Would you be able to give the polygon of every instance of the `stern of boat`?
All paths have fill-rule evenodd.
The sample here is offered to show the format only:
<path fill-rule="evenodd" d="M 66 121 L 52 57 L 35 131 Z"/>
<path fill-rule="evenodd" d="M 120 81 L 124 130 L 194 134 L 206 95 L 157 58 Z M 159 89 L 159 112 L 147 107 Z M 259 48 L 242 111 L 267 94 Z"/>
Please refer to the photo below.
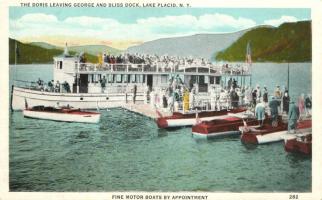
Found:
<path fill-rule="evenodd" d="M 208 130 L 204 123 L 200 123 L 202 124 L 199 124 L 192 126 L 192 133 L 194 137 L 199 138 L 207 138 L 208 134 Z"/>
<path fill-rule="evenodd" d="M 243 134 L 242 132 L 241 138 L 241 142 L 244 144 L 258 144 L 258 140 L 257 139 L 256 134 L 254 134 L 251 132 L 244 132 Z"/>
<path fill-rule="evenodd" d="M 162 117 L 158 118 L 157 117 L 156 121 L 158 128 L 165 129 L 163 128 L 168 128 L 168 124 L 166 119 Z"/>

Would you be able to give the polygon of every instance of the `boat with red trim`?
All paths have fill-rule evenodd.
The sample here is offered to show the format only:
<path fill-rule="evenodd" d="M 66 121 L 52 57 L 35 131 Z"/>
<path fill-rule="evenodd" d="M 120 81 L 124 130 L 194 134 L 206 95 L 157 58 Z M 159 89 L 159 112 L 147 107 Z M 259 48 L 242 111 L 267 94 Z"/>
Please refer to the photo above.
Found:
<path fill-rule="evenodd" d="M 195 138 L 216 138 L 234 135 L 240 135 L 239 126 L 243 125 L 244 121 L 251 125 L 257 125 L 258 121 L 255 119 L 253 115 L 245 114 L 231 114 L 221 119 L 217 119 L 209 121 L 205 121 L 195 125 L 192 128 L 192 133 Z"/>
<path fill-rule="evenodd" d="M 281 121 L 280 121 L 276 124 L 265 123 L 262 127 L 250 127 L 246 126 L 240 127 L 240 131 L 242 132 L 241 139 L 242 143 L 249 144 L 263 144 L 275 142 L 282 141 L 285 136 L 289 134 L 288 131 L 288 124 Z M 305 120 L 298 122 L 296 132 L 301 131 L 310 131 L 312 126 L 312 124 L 311 120 Z"/>
<path fill-rule="evenodd" d="M 237 108 L 235 109 L 215 111 L 201 111 L 191 112 L 187 113 L 175 112 L 170 116 L 163 116 L 159 113 L 158 112 L 159 117 L 157 118 L 156 122 L 159 128 L 171 128 L 175 127 L 192 126 L 197 124 L 197 121 L 210 121 L 215 119 L 219 119 L 227 117 L 229 113 L 240 113 L 245 112 L 248 110 L 245 108 Z"/>
<path fill-rule="evenodd" d="M 66 107 L 59 108 L 40 106 L 33 106 L 35 107 L 23 109 L 23 113 L 24 117 L 29 118 L 31 118 L 49 120 L 67 122 L 91 123 L 99 123 L 101 114 L 98 112 L 87 111 L 83 111 L 79 109 L 75 109 Z"/>
<path fill-rule="evenodd" d="M 312 134 L 311 132 L 307 132 L 305 133 L 297 134 L 287 138 L 284 138 L 284 148 L 286 152 L 295 153 L 299 153 L 307 155 L 311 155 L 312 151 Z"/>

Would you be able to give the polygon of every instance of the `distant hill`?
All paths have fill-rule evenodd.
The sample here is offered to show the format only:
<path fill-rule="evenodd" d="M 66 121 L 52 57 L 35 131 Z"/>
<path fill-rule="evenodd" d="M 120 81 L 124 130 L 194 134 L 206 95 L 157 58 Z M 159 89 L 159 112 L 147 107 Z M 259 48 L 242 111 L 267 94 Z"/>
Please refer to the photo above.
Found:
<path fill-rule="evenodd" d="M 124 51 L 117 49 L 113 48 L 109 46 L 103 45 L 83 45 L 79 46 L 68 46 L 68 48 L 71 52 L 72 51 L 79 53 L 83 52 L 96 56 L 100 53 L 104 52 L 108 52 L 110 54 L 114 55 L 118 55 L 122 53 Z M 57 46 L 44 42 L 31 42 L 33 43 L 28 43 L 35 46 L 37 46 L 48 49 L 64 49 L 64 47 Z"/>
<path fill-rule="evenodd" d="M 81 46 L 71 46 L 68 48 L 72 51 L 79 52 L 77 53 L 84 52 L 97 56 L 99 53 L 106 52 L 113 55 L 118 55 L 122 53 L 122 51 L 105 45 L 85 45 Z"/>
<path fill-rule="evenodd" d="M 17 58 L 17 64 L 28 64 L 37 63 L 42 64 L 49 63 L 53 63 L 53 57 L 56 56 L 60 55 L 63 53 L 63 49 L 54 49 L 56 48 L 50 49 L 41 47 L 36 45 L 30 44 L 26 44 L 16 40 L 9 38 L 9 63 L 14 65 L 15 61 L 15 42 L 17 42 L 17 44 L 19 51 L 19 55 Z M 94 56 L 89 54 L 85 54 L 86 57 L 89 62 L 94 62 L 95 64 L 98 60 L 97 56 Z M 73 55 L 77 53 L 74 51 L 69 52 Z"/>
<path fill-rule="evenodd" d="M 312 60 L 312 42 L 311 21 L 300 21 L 302 22 L 290 23 L 285 23 L 276 28 L 274 27 L 258 27 L 247 32 L 230 46 L 216 55 L 216 60 L 235 61 L 245 61 L 246 49 L 248 41 L 250 41 L 252 54 L 252 58 L 253 62 L 305 62 Z"/>
<path fill-rule="evenodd" d="M 30 42 L 32 43 L 28 43 L 31 45 L 41 47 L 47 49 L 62 49 L 64 48 L 60 47 L 44 42 Z"/>
<path fill-rule="evenodd" d="M 198 34 L 190 36 L 178 37 L 158 39 L 152 41 L 146 42 L 140 45 L 131 47 L 126 50 L 130 53 L 151 54 L 161 55 L 182 56 L 187 57 L 191 56 L 194 57 L 201 57 L 213 60 L 216 53 L 228 47 L 250 29 L 232 33 L 212 34 Z"/>

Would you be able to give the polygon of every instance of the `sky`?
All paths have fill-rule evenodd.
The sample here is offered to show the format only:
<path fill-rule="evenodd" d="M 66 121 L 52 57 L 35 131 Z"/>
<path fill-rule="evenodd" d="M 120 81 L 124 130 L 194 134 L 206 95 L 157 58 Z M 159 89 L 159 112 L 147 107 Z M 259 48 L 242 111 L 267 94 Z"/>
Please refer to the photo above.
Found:
<path fill-rule="evenodd" d="M 78 45 L 99 44 L 108 45 L 120 49 L 125 49 L 131 46 L 140 44 L 147 41 L 163 38 L 182 36 L 204 33 L 221 33 L 234 32 L 260 25 L 271 25 L 276 27 L 285 22 L 292 22 L 312 19 L 310 9 L 288 8 L 183 8 L 80 8 L 42 8 L 10 7 L 9 12 L 9 33 L 11 38 L 17 39 L 26 42 L 45 42 L 63 47 L 66 42 L 70 45 Z"/>

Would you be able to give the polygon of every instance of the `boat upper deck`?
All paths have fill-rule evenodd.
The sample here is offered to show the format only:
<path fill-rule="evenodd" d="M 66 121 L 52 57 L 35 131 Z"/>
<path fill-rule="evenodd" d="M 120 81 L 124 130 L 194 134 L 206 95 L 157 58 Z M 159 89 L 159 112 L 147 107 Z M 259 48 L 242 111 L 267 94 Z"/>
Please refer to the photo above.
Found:
<path fill-rule="evenodd" d="M 248 64 L 235 64 L 237 65 L 227 64 L 223 65 L 207 64 L 202 65 L 198 64 L 172 65 L 166 63 L 146 64 L 137 64 L 127 63 L 129 64 L 119 63 L 115 64 L 105 63 L 100 64 L 88 63 L 75 62 L 75 66 L 66 67 L 66 64 L 63 70 L 67 73 L 92 74 L 100 74 L 104 73 L 113 74 L 133 74 L 137 73 L 144 74 L 167 74 L 171 73 L 191 75 L 209 75 L 218 76 L 227 75 L 250 76 L 251 74 Z"/>

